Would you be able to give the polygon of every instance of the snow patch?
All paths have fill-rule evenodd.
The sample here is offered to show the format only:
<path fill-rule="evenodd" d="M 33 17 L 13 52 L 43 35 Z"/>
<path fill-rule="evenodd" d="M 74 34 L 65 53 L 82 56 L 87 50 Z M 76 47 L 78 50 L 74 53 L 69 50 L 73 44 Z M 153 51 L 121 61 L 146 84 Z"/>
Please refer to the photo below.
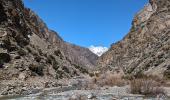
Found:
<path fill-rule="evenodd" d="M 93 46 L 93 45 L 89 47 L 89 50 L 96 54 L 96 55 L 100 56 L 107 51 L 108 51 L 108 48 L 107 47 L 99 46 Z"/>

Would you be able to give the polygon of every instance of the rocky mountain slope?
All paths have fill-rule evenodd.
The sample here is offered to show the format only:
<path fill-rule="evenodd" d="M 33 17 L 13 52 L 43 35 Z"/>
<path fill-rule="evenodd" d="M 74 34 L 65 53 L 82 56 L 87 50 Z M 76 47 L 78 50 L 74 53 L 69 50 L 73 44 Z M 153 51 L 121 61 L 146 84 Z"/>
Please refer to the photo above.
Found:
<path fill-rule="evenodd" d="M 88 71 L 93 68 L 96 64 L 96 59 L 97 61 L 98 56 L 94 54 L 88 49 L 71 44 L 64 41 L 62 39 L 57 33 L 47 28 L 46 24 L 32 11 L 29 9 L 24 7 L 22 0 L 0 0 L 0 90 L 0 94 L 9 94 L 14 92 L 19 95 L 22 91 L 23 87 L 25 87 L 30 90 L 32 86 L 37 87 L 43 87 L 48 85 L 48 83 L 56 79 L 69 78 L 74 76 L 78 76 L 82 74 L 88 74 Z M 19 91 L 11 91 L 13 90 L 17 90 L 13 88 L 18 88 Z M 50 85 L 56 85 L 51 83 Z"/>
<path fill-rule="evenodd" d="M 99 60 L 99 65 L 102 69 L 115 71 L 119 72 L 119 70 L 123 70 L 125 74 L 129 74 L 138 75 L 142 73 L 149 75 L 151 74 L 154 75 L 169 77 L 170 73 L 170 0 L 149 0 L 149 4 L 144 7 L 144 9 L 139 12 L 135 17 L 132 23 L 132 27 L 129 33 L 120 41 L 116 43 L 111 45 L 111 47 L 108 52 L 105 53 Z"/>

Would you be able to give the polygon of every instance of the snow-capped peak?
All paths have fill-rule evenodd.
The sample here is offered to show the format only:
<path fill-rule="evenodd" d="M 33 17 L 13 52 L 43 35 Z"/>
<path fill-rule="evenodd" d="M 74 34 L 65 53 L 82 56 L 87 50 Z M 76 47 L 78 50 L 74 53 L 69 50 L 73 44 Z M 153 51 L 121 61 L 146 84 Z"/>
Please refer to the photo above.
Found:
<path fill-rule="evenodd" d="M 108 51 L 108 48 L 107 47 L 99 46 L 93 46 L 93 45 L 89 47 L 89 50 L 96 54 L 96 55 L 100 56 L 107 51 Z"/>

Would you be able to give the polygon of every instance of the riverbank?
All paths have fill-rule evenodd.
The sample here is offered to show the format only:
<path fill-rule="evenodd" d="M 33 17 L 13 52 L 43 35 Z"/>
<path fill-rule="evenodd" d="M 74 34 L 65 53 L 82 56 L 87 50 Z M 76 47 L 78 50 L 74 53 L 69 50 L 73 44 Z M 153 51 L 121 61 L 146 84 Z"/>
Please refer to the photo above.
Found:
<path fill-rule="evenodd" d="M 147 97 L 143 95 L 136 94 L 132 94 L 131 92 L 130 85 L 127 84 L 122 86 L 115 86 L 117 85 L 111 86 L 106 85 L 102 86 L 96 85 L 98 83 L 92 83 L 93 79 L 89 77 L 85 76 L 77 77 L 75 77 L 71 79 L 63 79 L 55 81 L 48 82 L 35 81 L 40 83 L 37 85 L 31 85 L 34 87 L 29 87 L 29 85 L 23 86 L 22 85 L 18 83 L 18 88 L 21 93 L 20 95 L 16 95 L 16 91 L 18 91 L 16 87 L 15 88 L 11 86 L 8 87 L 8 89 L 7 93 L 11 93 L 8 95 L 0 96 L 0 100 L 86 100 L 90 99 L 95 100 L 152 100 L 150 99 L 155 100 L 158 98 L 162 98 L 159 100 L 168 100 L 170 96 L 170 87 L 166 86 L 168 87 L 163 86 L 162 88 L 163 88 L 166 94 L 157 94 L 157 96 L 151 97 Z"/>
<path fill-rule="evenodd" d="M 90 100 L 88 99 L 93 100 L 155 100 L 159 98 L 157 97 L 145 97 L 144 95 L 140 95 L 130 94 L 129 91 L 129 86 L 119 87 L 116 86 L 112 87 L 104 87 L 100 89 L 88 90 L 74 90 L 74 87 L 68 86 L 69 87 L 47 88 L 40 92 L 36 94 L 24 96 L 5 96 L 0 98 L 0 100 Z M 160 95 L 159 100 L 166 100 L 170 99 L 166 96 Z M 170 88 L 165 88 L 167 92 L 170 90 Z M 169 95 L 170 97 L 170 93 L 168 93 Z M 60 90 L 62 91 L 59 91 Z"/>

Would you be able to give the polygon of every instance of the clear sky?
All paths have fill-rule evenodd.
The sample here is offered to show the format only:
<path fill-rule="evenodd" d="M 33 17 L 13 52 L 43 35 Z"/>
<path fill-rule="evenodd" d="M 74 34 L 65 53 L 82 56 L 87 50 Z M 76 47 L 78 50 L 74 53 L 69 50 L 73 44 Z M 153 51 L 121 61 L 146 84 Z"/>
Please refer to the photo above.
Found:
<path fill-rule="evenodd" d="M 88 47 L 92 45 L 97 46 L 102 46 L 109 47 L 111 44 L 116 42 L 120 40 L 128 33 L 131 26 L 131 23 L 134 16 L 141 9 L 147 4 L 148 0 L 24 0 L 25 5 L 30 8 L 34 11 L 42 18 L 49 28 L 59 33 L 59 34 L 65 41 L 73 43 L 81 46 Z"/>

